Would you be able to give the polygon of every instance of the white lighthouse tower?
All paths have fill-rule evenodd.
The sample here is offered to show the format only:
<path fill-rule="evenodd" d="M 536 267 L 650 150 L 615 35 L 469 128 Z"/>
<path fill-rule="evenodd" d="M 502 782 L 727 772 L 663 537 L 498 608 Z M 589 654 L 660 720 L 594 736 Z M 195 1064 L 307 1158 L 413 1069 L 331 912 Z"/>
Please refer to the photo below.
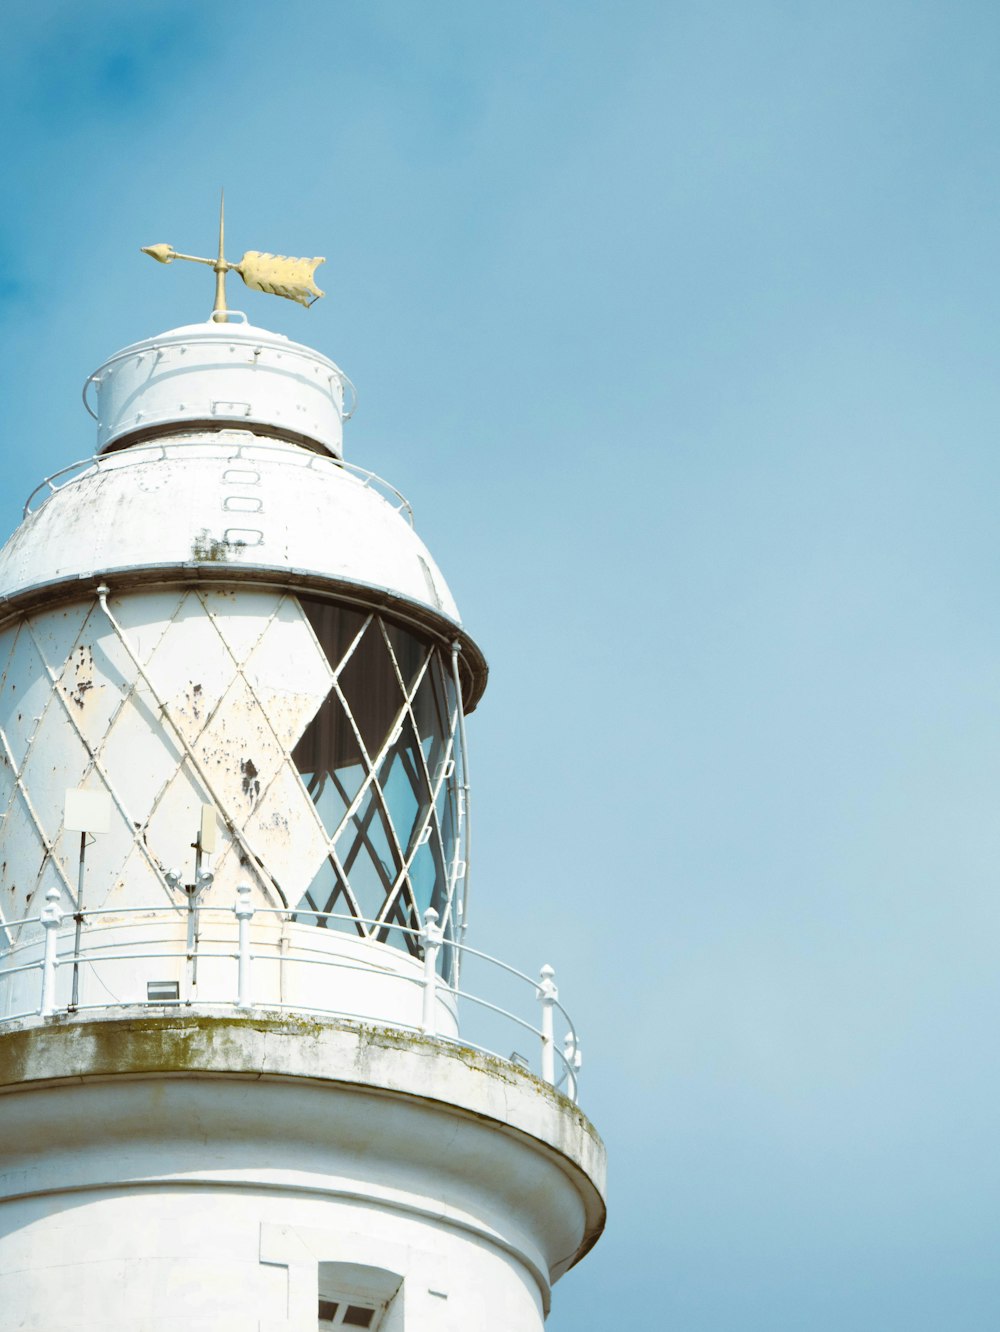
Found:
<path fill-rule="evenodd" d="M 309 303 L 317 262 L 250 253 L 237 266 L 223 259 L 221 229 L 213 317 L 140 342 L 109 358 L 89 380 L 85 399 L 97 421 L 97 455 L 41 482 L 0 557 L 0 1331 L 14 1332 L 300 1332 L 339 1327 L 395 1332 L 537 1332 L 547 1315 L 552 1284 L 593 1246 L 603 1226 L 604 1147 L 576 1102 L 579 1045 L 547 966 L 535 977 L 489 960 L 467 935 L 469 793 L 464 720 L 485 689 L 486 666 L 400 494 L 341 455 L 349 382 L 333 361 L 225 309 L 225 271 L 236 268 L 248 286 Z M 187 257 L 159 245 L 148 251 L 163 262 Z"/>

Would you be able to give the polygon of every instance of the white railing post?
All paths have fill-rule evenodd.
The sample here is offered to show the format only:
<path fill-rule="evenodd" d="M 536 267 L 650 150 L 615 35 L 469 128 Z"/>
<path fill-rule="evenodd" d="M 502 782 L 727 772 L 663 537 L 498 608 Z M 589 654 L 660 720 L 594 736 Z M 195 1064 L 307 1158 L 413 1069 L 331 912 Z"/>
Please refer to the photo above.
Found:
<path fill-rule="evenodd" d="M 432 1036 L 436 1034 L 436 1013 L 437 959 L 444 933 L 438 925 L 438 912 L 430 906 L 425 913 L 423 927 L 420 933 L 420 941 L 423 948 L 423 995 L 421 1028 L 424 1034 Z"/>
<path fill-rule="evenodd" d="M 541 1005 L 541 1078 L 551 1084 L 555 1084 L 554 1006 L 558 998 L 558 990 L 554 982 L 554 969 L 546 963 L 540 970 L 540 982 L 537 992 Z"/>
<path fill-rule="evenodd" d="M 578 1091 L 578 1074 L 582 1064 L 582 1055 L 579 1044 L 573 1032 L 569 1031 L 564 1037 L 563 1054 L 568 1075 L 568 1088 L 570 1092 L 570 1099 L 576 1102 Z"/>
<path fill-rule="evenodd" d="M 46 1017 L 51 1016 L 56 1010 L 55 994 L 57 962 L 57 933 L 64 914 L 60 906 L 61 894 L 58 888 L 52 887 L 46 894 L 47 904 L 39 916 L 45 931 L 42 976 L 41 1016 Z"/>
<path fill-rule="evenodd" d="M 250 920 L 254 914 L 250 885 L 238 885 L 238 897 L 234 910 L 239 923 L 238 948 L 238 988 L 237 1007 L 244 1009 L 252 1007 L 251 988 Z"/>

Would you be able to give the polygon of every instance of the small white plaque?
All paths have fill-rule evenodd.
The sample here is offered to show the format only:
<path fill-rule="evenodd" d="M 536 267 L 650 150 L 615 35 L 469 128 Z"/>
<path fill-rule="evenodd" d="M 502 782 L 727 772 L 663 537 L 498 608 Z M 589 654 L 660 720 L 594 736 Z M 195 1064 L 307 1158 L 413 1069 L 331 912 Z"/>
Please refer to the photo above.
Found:
<path fill-rule="evenodd" d="M 217 845 L 217 821 L 215 807 L 209 804 L 203 804 L 202 809 L 199 838 L 201 851 L 209 856 L 214 853 Z"/>
<path fill-rule="evenodd" d="M 110 827 L 112 801 L 105 792 L 94 792 L 76 788 L 71 788 L 66 790 L 64 817 L 64 827 L 66 831 L 75 832 L 106 833 Z"/>

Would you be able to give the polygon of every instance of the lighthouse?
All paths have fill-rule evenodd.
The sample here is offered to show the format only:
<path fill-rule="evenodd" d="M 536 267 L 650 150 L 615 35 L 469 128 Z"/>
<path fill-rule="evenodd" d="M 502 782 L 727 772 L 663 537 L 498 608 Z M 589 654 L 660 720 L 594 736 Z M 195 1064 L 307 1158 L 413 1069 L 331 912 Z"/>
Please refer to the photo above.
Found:
<path fill-rule="evenodd" d="M 151 245 L 153 260 L 201 262 L 215 271 L 216 299 L 210 318 L 138 342 L 111 356 L 88 379 L 83 398 L 96 426 L 96 452 L 39 482 L 0 557 L 0 1321 L 3 1332 L 300 1332 L 340 1327 L 386 1332 L 538 1332 L 548 1315 L 553 1284 L 591 1249 L 604 1227 L 604 1145 L 579 1105 L 580 1042 L 549 966 L 524 972 L 469 929 L 471 797 L 465 723 L 486 689 L 487 666 L 401 494 L 344 454 L 343 432 L 355 395 L 340 366 L 317 350 L 256 326 L 226 302 L 226 274 L 236 271 L 249 289 L 311 304 L 318 261 L 251 252 L 229 263 L 220 219 L 218 255 L 204 259 Z"/>

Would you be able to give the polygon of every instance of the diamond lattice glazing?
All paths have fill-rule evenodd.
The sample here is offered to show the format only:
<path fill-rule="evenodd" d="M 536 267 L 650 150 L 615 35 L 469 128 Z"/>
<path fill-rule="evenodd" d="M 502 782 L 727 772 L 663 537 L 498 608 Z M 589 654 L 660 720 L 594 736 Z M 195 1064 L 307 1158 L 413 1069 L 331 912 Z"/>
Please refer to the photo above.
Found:
<path fill-rule="evenodd" d="M 297 918 L 419 951 L 417 939 L 392 928 L 418 929 L 427 907 L 434 907 L 450 938 L 458 925 L 463 825 L 458 700 L 446 659 L 437 647 L 375 614 L 299 598 L 334 673 L 333 687 L 292 753 L 329 839 L 329 853 L 298 905 Z"/>
<path fill-rule="evenodd" d="M 50 887 L 59 888 L 65 910 L 76 906 L 80 840 L 63 828 L 66 790 L 80 788 L 109 797 L 108 829 L 88 839 L 85 907 L 92 912 L 187 904 L 167 871 L 190 873 L 191 846 L 204 803 L 214 805 L 223 835 L 212 865 L 214 884 L 199 898 L 202 906 L 231 905 L 239 883 L 249 882 L 261 907 L 292 909 L 297 920 L 420 952 L 414 935 L 430 905 L 437 910 L 448 941 L 460 927 L 464 872 L 464 795 L 458 702 L 447 655 L 441 648 L 384 618 L 327 602 L 267 590 L 163 589 L 113 599 L 113 612 L 88 602 L 34 614 L 0 632 L 0 924 L 35 913 Z M 446 943 L 439 956 L 447 972 L 452 954 Z"/>

